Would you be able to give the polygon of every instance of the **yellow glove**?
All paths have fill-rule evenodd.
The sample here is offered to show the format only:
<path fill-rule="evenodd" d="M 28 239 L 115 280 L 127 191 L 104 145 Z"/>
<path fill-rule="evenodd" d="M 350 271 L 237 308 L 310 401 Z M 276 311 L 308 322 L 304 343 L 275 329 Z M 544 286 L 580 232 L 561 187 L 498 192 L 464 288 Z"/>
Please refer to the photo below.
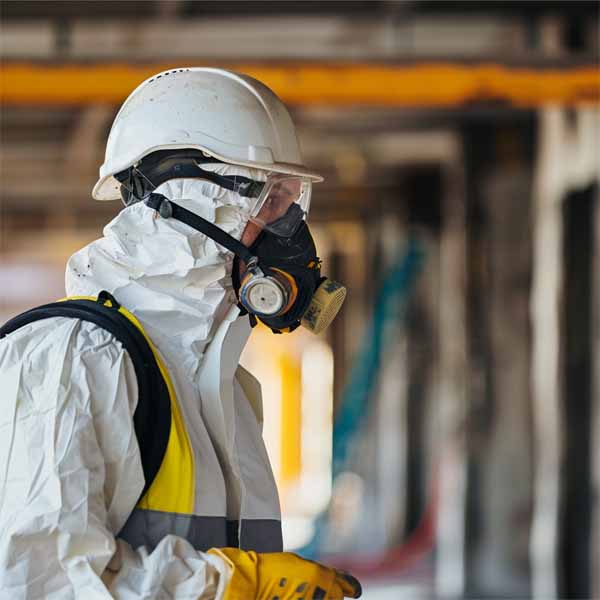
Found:
<path fill-rule="evenodd" d="M 225 600 L 342 600 L 346 597 L 351 598 L 359 598 L 362 592 L 360 583 L 351 575 L 302 558 L 292 553 L 263 553 L 247 552 L 234 548 L 213 548 L 208 552 L 222 558 L 232 568 L 232 576 L 225 593 Z"/>

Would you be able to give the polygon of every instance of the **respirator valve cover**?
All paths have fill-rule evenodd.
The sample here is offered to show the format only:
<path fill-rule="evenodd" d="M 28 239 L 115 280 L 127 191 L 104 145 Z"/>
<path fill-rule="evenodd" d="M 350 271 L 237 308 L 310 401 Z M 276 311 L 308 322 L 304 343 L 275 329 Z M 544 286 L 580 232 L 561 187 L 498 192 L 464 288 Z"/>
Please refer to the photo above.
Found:
<path fill-rule="evenodd" d="M 265 318 L 278 316 L 288 311 L 293 304 L 298 294 L 298 290 L 295 280 L 286 272 L 276 268 L 269 268 L 267 275 L 259 268 L 253 268 L 248 272 L 241 285 L 240 292 L 240 299 L 243 306 L 257 316 Z"/>

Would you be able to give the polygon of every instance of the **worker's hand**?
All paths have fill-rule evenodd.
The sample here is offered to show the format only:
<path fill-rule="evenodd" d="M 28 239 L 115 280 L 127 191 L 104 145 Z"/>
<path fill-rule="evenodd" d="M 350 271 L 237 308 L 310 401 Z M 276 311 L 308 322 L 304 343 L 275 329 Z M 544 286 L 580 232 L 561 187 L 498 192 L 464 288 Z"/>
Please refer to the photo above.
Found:
<path fill-rule="evenodd" d="M 222 558 L 232 568 L 232 576 L 226 591 L 224 600 L 342 600 L 346 598 L 359 598 L 362 592 L 360 583 L 351 575 L 302 558 L 292 553 L 263 553 L 247 552 L 234 548 L 212 548 L 209 552 Z"/>

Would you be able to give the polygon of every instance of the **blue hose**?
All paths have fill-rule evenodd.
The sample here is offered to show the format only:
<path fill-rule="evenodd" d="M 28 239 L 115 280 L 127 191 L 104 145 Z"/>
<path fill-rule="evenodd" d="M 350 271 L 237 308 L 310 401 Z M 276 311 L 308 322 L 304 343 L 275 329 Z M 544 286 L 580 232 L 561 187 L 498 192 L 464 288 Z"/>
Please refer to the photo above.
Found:
<path fill-rule="evenodd" d="M 334 423 L 333 437 L 332 473 L 334 479 L 347 468 L 349 450 L 368 414 L 370 397 L 376 388 L 378 375 L 382 364 L 382 357 L 389 342 L 385 333 L 396 329 L 390 326 L 403 318 L 408 300 L 413 291 L 423 265 L 423 251 L 418 240 L 412 236 L 403 252 L 394 262 L 385 277 L 376 297 L 370 324 L 363 337 L 363 343 L 353 363 L 349 380 L 344 388 L 341 404 Z M 327 528 L 328 515 L 326 511 L 317 518 L 315 534 L 310 542 L 298 551 L 310 559 L 318 556 L 324 534 Z"/>

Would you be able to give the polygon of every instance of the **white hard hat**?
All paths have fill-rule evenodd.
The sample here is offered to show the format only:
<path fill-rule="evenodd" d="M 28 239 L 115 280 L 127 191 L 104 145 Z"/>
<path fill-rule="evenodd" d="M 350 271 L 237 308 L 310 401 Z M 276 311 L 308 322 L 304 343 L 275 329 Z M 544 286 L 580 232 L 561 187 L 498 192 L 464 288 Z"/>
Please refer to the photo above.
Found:
<path fill-rule="evenodd" d="M 226 163 L 257 168 L 273 172 L 302 176 L 314 182 L 323 181 L 320 176 L 303 165 L 293 123 L 286 108 L 277 96 L 263 84 L 251 77 L 213 68 L 182 68 L 159 73 L 139 85 L 124 102 L 115 119 L 108 138 L 104 164 L 100 168 L 100 178 L 91 192 L 96 201 L 120 199 L 120 185 L 113 175 L 127 169 L 151 153 L 160 150 L 189 148 L 203 151 L 208 155 Z"/>

